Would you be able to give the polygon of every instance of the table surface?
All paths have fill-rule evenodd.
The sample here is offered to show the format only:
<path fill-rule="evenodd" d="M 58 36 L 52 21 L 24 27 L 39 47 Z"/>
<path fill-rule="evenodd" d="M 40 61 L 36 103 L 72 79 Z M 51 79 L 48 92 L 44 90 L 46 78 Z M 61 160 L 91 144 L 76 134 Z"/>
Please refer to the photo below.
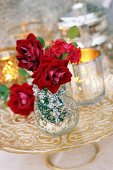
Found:
<path fill-rule="evenodd" d="M 49 170 L 45 164 L 44 163 L 44 155 L 42 154 L 17 154 L 0 151 L 0 169 L 3 170 Z M 113 136 L 107 138 L 106 139 L 101 141 L 97 144 L 99 144 L 100 151 L 98 155 L 94 161 L 89 164 L 86 165 L 77 169 L 78 170 L 113 170 L 113 157 L 112 159 L 113 151 L 112 152 L 113 144 Z M 62 152 L 61 151 L 62 155 L 59 153 L 55 159 L 54 157 L 54 162 L 56 162 L 58 164 L 63 166 L 64 167 L 70 167 L 75 165 L 79 162 L 80 163 L 86 162 L 84 161 L 90 157 L 93 153 L 91 152 L 94 152 L 92 147 L 89 144 L 87 147 L 79 148 L 74 150 L 74 149 L 68 152 Z M 8 163 L 3 163 L 6 162 Z"/>
<path fill-rule="evenodd" d="M 54 137 L 47 135 L 43 133 L 38 129 L 37 128 L 34 122 L 33 114 L 30 115 L 27 119 L 18 115 L 14 115 L 8 107 L 4 109 L 1 108 L 0 111 L 0 149 L 3 150 L 16 153 L 43 153 L 55 151 L 66 150 L 73 148 L 77 148 L 85 145 L 99 141 L 104 138 L 113 134 L 113 76 L 110 72 L 106 72 L 104 76 L 105 78 L 105 84 L 106 94 L 104 98 L 99 103 L 92 105 L 79 107 L 80 112 L 80 116 L 78 126 L 70 133 L 63 136 Z"/>

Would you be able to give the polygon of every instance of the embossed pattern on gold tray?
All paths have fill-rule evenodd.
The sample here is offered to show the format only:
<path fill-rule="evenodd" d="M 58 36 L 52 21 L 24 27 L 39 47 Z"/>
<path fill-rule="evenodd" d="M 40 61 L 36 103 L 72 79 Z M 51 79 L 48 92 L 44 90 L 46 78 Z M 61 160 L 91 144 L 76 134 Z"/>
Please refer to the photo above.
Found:
<path fill-rule="evenodd" d="M 32 114 L 26 119 L 23 117 L 18 116 L 13 114 L 9 108 L 1 109 L 0 110 L 0 149 L 2 149 L 10 152 L 21 153 L 42 153 L 46 152 L 63 150 L 68 149 L 80 147 L 84 145 L 99 141 L 100 140 L 112 134 L 113 134 L 113 75 L 109 73 L 107 75 L 107 72 L 105 76 L 106 96 L 101 102 L 94 105 L 80 107 L 80 117 L 78 125 L 72 132 L 66 135 L 57 137 L 48 136 L 37 129 L 34 122 L 33 114 Z"/>

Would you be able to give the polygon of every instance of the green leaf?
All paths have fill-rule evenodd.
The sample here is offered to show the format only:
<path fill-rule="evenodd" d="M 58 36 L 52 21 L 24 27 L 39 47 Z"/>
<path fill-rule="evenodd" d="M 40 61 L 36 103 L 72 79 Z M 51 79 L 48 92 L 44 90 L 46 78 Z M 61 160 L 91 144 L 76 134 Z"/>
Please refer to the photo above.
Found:
<path fill-rule="evenodd" d="M 9 90 L 7 86 L 5 85 L 1 85 L 0 88 L 0 98 L 4 100 L 6 102 L 9 95 Z"/>
<path fill-rule="evenodd" d="M 46 50 L 51 46 L 47 46 L 46 48 L 45 46 L 45 50 Z"/>
<path fill-rule="evenodd" d="M 41 37 L 37 37 L 37 41 L 38 40 L 41 42 L 43 49 L 45 45 L 45 42 L 43 38 Z"/>
<path fill-rule="evenodd" d="M 29 73 L 25 70 L 20 68 L 19 71 L 20 75 L 24 77 L 28 77 L 29 78 L 30 77 Z"/>
<path fill-rule="evenodd" d="M 0 88 L 0 93 L 3 93 L 8 91 L 9 90 L 7 86 L 5 85 L 1 85 Z"/>
<path fill-rule="evenodd" d="M 70 42 L 76 47 L 78 47 L 78 44 L 75 42 Z"/>
<path fill-rule="evenodd" d="M 27 78 L 31 78 L 30 73 L 29 75 L 28 73 Z"/>
<path fill-rule="evenodd" d="M 7 93 L 5 93 L 3 97 L 3 100 L 6 102 L 8 98 L 9 94 L 9 92 Z"/>
<path fill-rule="evenodd" d="M 61 58 L 62 60 L 66 58 L 68 54 L 66 53 L 64 53 Z"/>
<path fill-rule="evenodd" d="M 78 26 L 74 26 L 72 27 L 67 31 L 67 35 L 70 39 L 74 39 L 75 37 L 80 36 L 80 32 L 78 28 L 76 27 Z"/>
<path fill-rule="evenodd" d="M 43 89 L 46 95 L 47 95 L 48 90 L 49 89 L 45 88 Z"/>

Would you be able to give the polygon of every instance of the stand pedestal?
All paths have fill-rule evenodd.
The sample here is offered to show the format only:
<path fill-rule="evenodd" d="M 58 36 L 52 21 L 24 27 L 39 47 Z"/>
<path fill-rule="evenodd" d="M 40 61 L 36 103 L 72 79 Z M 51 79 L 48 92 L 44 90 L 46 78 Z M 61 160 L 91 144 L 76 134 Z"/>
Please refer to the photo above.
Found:
<path fill-rule="evenodd" d="M 70 156 L 69 151 L 67 151 L 68 157 L 65 162 L 66 164 L 64 168 L 63 169 L 62 165 L 59 165 L 59 160 L 60 158 L 60 163 L 65 161 L 62 160 L 63 157 L 66 157 L 66 153 L 64 152 L 57 153 L 51 154 L 49 154 L 47 155 L 45 161 L 46 159 L 46 164 L 50 169 L 55 170 L 75 170 L 77 168 L 81 167 L 94 161 L 96 158 L 99 152 L 99 147 L 97 143 L 90 145 L 93 149 L 93 152 L 91 148 L 91 151 L 92 153 L 89 155 L 87 155 L 87 147 L 85 147 L 86 150 L 84 152 L 84 148 L 80 148 L 82 149 L 82 150 L 79 156 L 78 151 L 77 153 L 75 149 L 75 153 L 71 154 L 73 155 L 74 164 L 78 164 L 77 165 L 71 165 L 71 162 L 70 163 L 69 156 Z M 86 157 L 84 158 L 88 160 L 86 160 L 84 161 L 83 159 L 82 163 L 79 163 L 78 159 L 80 158 L 81 159 L 82 157 Z M 68 158 L 69 167 L 67 167 L 67 160 Z M 56 162 L 55 160 L 53 164 L 53 158 L 57 159 L 56 160 Z M 70 164 L 71 166 L 70 168 Z"/>

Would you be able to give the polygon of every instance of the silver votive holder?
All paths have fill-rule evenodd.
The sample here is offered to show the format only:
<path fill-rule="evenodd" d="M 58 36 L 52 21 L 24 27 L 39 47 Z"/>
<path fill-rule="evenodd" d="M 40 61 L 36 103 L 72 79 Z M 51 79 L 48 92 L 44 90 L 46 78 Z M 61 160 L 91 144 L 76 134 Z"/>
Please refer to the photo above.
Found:
<path fill-rule="evenodd" d="M 101 52 L 96 49 L 86 48 L 88 49 L 82 49 L 81 52 L 81 60 L 79 64 L 69 64 L 69 69 L 71 72 L 73 76 L 72 77 L 72 81 L 71 79 L 70 86 L 72 91 L 73 97 L 78 103 L 78 104 L 83 105 L 92 104 L 100 101 L 104 95 L 105 93 L 104 81 L 102 69 L 101 56 Z"/>

